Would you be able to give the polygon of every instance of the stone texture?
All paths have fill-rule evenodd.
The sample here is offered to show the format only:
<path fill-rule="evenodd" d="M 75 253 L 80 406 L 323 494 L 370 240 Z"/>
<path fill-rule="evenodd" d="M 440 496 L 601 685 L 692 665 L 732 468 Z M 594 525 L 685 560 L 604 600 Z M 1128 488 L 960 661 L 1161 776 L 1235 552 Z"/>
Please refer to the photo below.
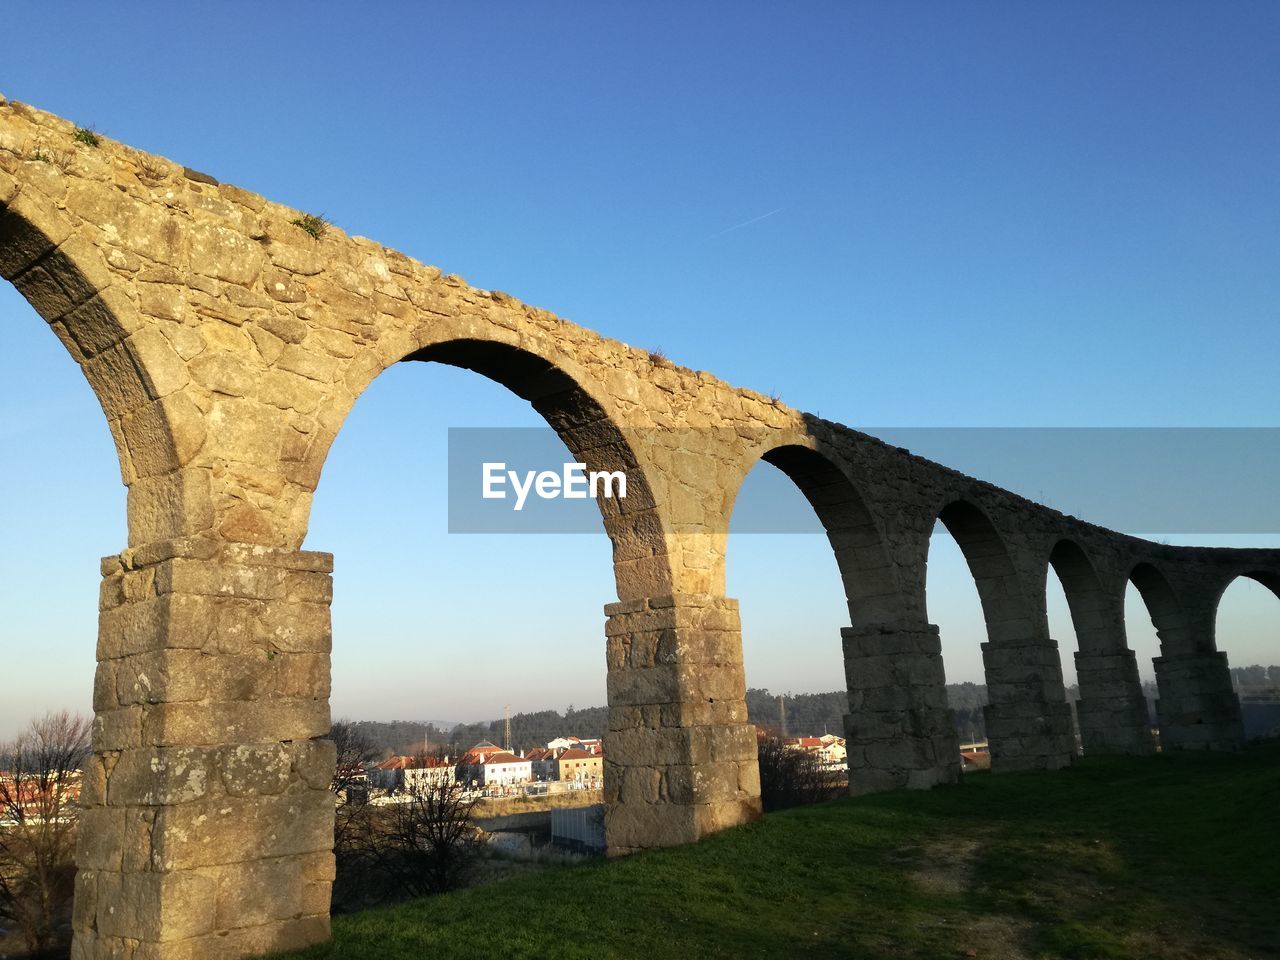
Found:
<path fill-rule="evenodd" d="M 947 701 L 938 627 L 930 625 L 915 629 L 907 625 L 900 627 L 845 628 L 841 630 L 850 712 L 845 717 L 850 793 L 854 795 L 894 788 L 919 788 L 958 781 L 960 770 L 959 747 Z"/>
<path fill-rule="evenodd" d="M 681 595 L 611 605 L 606 629 L 610 711 L 605 760 L 606 841 L 612 854 L 694 841 L 707 832 L 760 816 L 755 729 L 747 723 L 737 601 L 705 595 Z"/>
<path fill-rule="evenodd" d="M 1062 576 L 1080 645 L 1081 733 L 1087 751 L 1145 752 L 1150 747 L 1121 616 L 1126 582 L 1138 585 L 1161 637 L 1160 728 L 1165 748 L 1231 749 L 1240 742 L 1239 714 L 1212 631 L 1217 596 L 1239 574 L 1280 585 L 1278 551 L 1177 548 L 1123 536 L 1059 513 L 865 435 L 585 329 L 503 293 L 485 290 L 334 226 L 314 239 L 292 224 L 299 212 L 105 138 L 91 156 L 75 147 L 72 124 L 14 101 L 0 101 L 0 274 L 24 294 L 84 371 L 103 408 L 128 492 L 128 545 L 103 563 L 95 728 L 75 920 L 77 957 L 235 957 L 303 945 L 328 936 L 330 750 L 315 738 L 328 729 L 330 558 L 300 550 L 327 451 L 360 393 L 392 363 L 430 360 L 476 370 L 530 401 L 589 470 L 626 470 L 629 498 L 600 507 L 613 548 L 617 601 L 605 610 L 610 720 L 606 772 L 608 842 L 615 853 L 689 841 L 760 815 L 754 739 L 747 725 L 737 605 L 724 597 L 727 530 L 740 483 L 761 458 L 781 469 L 807 497 L 825 528 L 849 601 L 850 625 L 844 632 L 852 789 L 920 788 L 956 779 L 955 739 L 946 709 L 938 632 L 929 625 L 924 581 L 930 536 L 940 518 L 965 552 L 987 619 L 988 721 L 997 771 L 1065 765 L 1075 751 L 1055 645 L 1044 616 L 1044 578 L 1051 567 Z M 30 159 L 22 145 L 36 141 L 79 158 L 67 174 Z"/>

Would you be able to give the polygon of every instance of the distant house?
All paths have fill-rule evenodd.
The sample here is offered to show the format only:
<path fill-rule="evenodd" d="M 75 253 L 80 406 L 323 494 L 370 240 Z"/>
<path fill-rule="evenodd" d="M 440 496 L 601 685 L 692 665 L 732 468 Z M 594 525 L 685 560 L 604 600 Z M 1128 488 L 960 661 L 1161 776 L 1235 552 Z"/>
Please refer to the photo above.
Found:
<path fill-rule="evenodd" d="M 821 763 L 830 768 L 844 768 L 847 764 L 847 747 L 845 738 L 830 734 L 825 734 L 819 739 L 823 745 L 818 750 Z"/>
<path fill-rule="evenodd" d="M 599 738 L 583 739 L 573 736 L 568 737 L 560 737 L 548 742 L 545 746 L 551 750 L 581 749 L 593 755 L 603 755 L 603 744 Z"/>
<path fill-rule="evenodd" d="M 530 760 L 514 755 L 487 741 L 474 745 L 459 761 L 456 770 L 456 778 L 465 785 L 481 787 L 502 786 L 528 782 L 532 779 L 532 765 Z"/>
<path fill-rule="evenodd" d="M 557 759 L 557 779 L 563 782 L 572 782 L 583 783 L 598 780 L 603 776 L 603 756 L 590 753 L 586 749 L 570 748 L 559 753 Z"/>
<path fill-rule="evenodd" d="M 369 772 L 369 780 L 371 785 L 376 788 L 389 791 L 400 789 L 404 783 L 404 768 L 412 762 L 414 758 L 407 756 L 394 756 L 373 766 Z"/>
<path fill-rule="evenodd" d="M 73 810 L 77 807 L 80 793 L 81 774 L 79 770 L 69 772 L 64 780 L 54 777 L 48 779 L 28 774 L 21 777 L 8 771 L 0 771 L 0 819 L 3 823 L 8 815 L 20 810 L 23 816 L 37 818 L 57 812 L 65 817 L 64 811 Z"/>
<path fill-rule="evenodd" d="M 789 737 L 783 739 L 783 746 L 787 749 L 798 750 L 813 754 L 819 765 L 822 769 L 835 771 L 845 768 L 847 759 L 846 739 L 830 734 L 825 734 L 821 737 Z"/>
<path fill-rule="evenodd" d="M 402 770 L 405 790 L 424 790 L 439 785 L 448 785 L 454 783 L 456 778 L 455 766 L 446 758 L 429 757 L 416 759 Z"/>
<path fill-rule="evenodd" d="M 558 766 L 556 758 L 556 752 L 550 748 L 540 747 L 529 751 L 524 757 L 531 762 L 531 777 L 537 781 L 548 781 L 558 779 Z"/>
<path fill-rule="evenodd" d="M 503 786 L 530 782 L 532 777 L 531 764 L 528 760 L 506 752 L 489 755 L 480 768 L 479 783 L 484 786 Z"/>
<path fill-rule="evenodd" d="M 500 753 L 507 752 L 504 748 L 486 740 L 477 743 L 459 758 L 459 764 L 473 765 L 483 763 L 487 756 Z"/>

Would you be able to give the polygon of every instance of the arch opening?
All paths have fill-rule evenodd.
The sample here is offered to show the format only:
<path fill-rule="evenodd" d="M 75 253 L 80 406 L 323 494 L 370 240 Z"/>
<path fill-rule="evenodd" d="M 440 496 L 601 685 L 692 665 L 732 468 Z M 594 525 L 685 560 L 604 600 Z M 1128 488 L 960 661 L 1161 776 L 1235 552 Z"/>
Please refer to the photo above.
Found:
<path fill-rule="evenodd" d="M 544 424 L 550 427 L 577 461 L 586 464 L 589 471 L 625 471 L 628 483 L 626 501 L 600 495 L 596 500 L 604 529 L 612 543 L 617 599 L 624 600 L 670 595 L 673 586 L 663 528 L 649 481 L 626 434 L 595 399 L 562 368 L 536 354 L 501 343 L 464 338 L 439 342 L 408 355 L 403 361 L 433 362 L 474 372 L 501 385 L 516 396 L 528 402 Z"/>
<path fill-rule="evenodd" d="M 1070 620 L 1079 651 L 1087 653 L 1108 651 L 1113 638 L 1115 623 L 1108 605 L 1106 595 L 1092 563 L 1081 547 L 1072 540 L 1060 540 L 1050 553 L 1049 563 L 1060 584 L 1070 615 Z"/>
<path fill-rule="evenodd" d="M 448 757 L 463 785 L 480 790 L 524 791 L 526 784 L 561 775 L 558 764 L 532 762 L 491 787 L 473 763 L 457 763 L 486 741 L 525 755 L 565 736 L 600 742 L 607 732 L 606 659 L 601 649 L 602 607 L 615 592 L 650 587 L 637 577 L 625 578 L 615 535 L 608 551 L 600 534 L 526 534 L 457 536 L 444 533 L 445 490 L 430 479 L 444 475 L 446 427 L 507 425 L 517 429 L 558 424 L 557 435 L 573 446 L 563 454 L 603 470 L 602 463 L 628 463 L 628 476 L 641 476 L 618 432 L 567 376 L 526 354 L 501 347 L 468 343 L 414 354 L 411 359 L 433 363 L 392 364 L 362 393 L 332 445 L 313 507 L 308 537 L 334 551 L 333 715 L 382 722 L 363 726 L 384 736 L 383 749 L 411 755 L 428 750 L 439 760 Z M 598 754 L 576 773 L 575 786 L 600 789 L 605 767 Z M 604 533 L 650 532 L 626 512 L 606 516 Z M 361 882 L 359 875 L 342 868 L 334 894 L 340 903 Z M 405 734 L 390 721 L 419 721 Z M 509 743 L 503 717 L 509 704 L 512 721 Z"/>
<path fill-rule="evenodd" d="M 1082 693 L 1076 667 L 1076 658 L 1070 648 L 1063 645 L 1069 633 L 1075 640 L 1074 649 L 1083 655 L 1108 653 L 1116 625 L 1110 617 L 1106 597 L 1092 563 L 1081 547 L 1072 540 L 1059 540 L 1050 552 L 1049 567 L 1053 576 L 1046 576 L 1046 612 L 1050 637 L 1059 640 L 1059 655 L 1068 702 L 1072 705 L 1076 733 L 1080 736 L 1079 703 Z"/>
<path fill-rule="evenodd" d="M 990 701 L 980 646 L 988 639 L 988 629 L 981 596 L 966 555 L 949 528 L 940 519 L 935 522 L 928 545 L 925 576 L 926 618 L 938 627 L 945 672 L 947 701 L 961 749 L 964 770 L 984 769 L 990 765 L 987 737 L 985 709 Z"/>
<path fill-rule="evenodd" d="M 1228 659 L 1232 687 L 1239 699 L 1244 735 L 1247 741 L 1280 735 L 1280 619 L 1276 602 L 1280 597 L 1280 576 L 1264 571 L 1247 571 L 1233 578 L 1220 596 L 1215 613 L 1215 645 Z"/>
<path fill-rule="evenodd" d="M 848 789 L 848 773 L 844 720 L 849 708 L 839 630 L 868 584 L 856 584 L 857 562 L 850 555 L 858 546 L 874 543 L 865 527 L 871 520 L 845 476 L 822 455 L 799 446 L 770 450 L 751 468 L 737 492 L 726 548 L 726 592 L 739 600 L 748 718 L 756 726 L 762 803 L 765 812 L 830 798 Z M 746 515 L 766 501 L 772 514 L 818 521 L 792 531 L 754 532 Z"/>
<path fill-rule="evenodd" d="M 9 803 L 40 789 L 38 813 L 66 824 L 80 817 L 76 788 L 42 787 L 45 770 L 34 765 L 42 760 L 55 764 L 55 772 L 77 773 L 84 761 L 95 703 L 95 672 L 102 556 L 120 551 L 127 542 L 127 491 L 121 481 L 121 458 L 110 429 L 103 429 L 103 403 L 81 364 L 72 364 L 44 328 L 51 326 L 18 284 L 0 283 L 0 324 L 7 333 L 0 361 L 0 461 L 8 467 L 0 476 L 0 498 L 10 507 L 5 513 L 6 550 L 0 560 L 4 602 L 0 612 L 0 646 L 4 651 L 0 675 L 0 820 L 4 821 L 0 855 L 11 884 L 3 897 L 15 909 L 0 936 L 0 954 L 35 949 L 67 952 L 72 890 L 62 879 L 74 872 L 75 834 L 20 826 Z M 1 213 L 0 252 L 6 278 L 22 280 L 24 273 L 12 274 L 15 242 L 34 242 L 33 229 L 24 241 L 12 233 L 12 216 Z"/>
<path fill-rule="evenodd" d="M 50 709 L 68 708 L 90 713 L 100 574 L 99 557 L 120 549 L 125 539 L 126 492 L 120 482 L 116 453 L 86 381 L 42 330 L 28 303 L 7 284 L 0 284 L 0 318 L 7 328 L 7 349 L 0 358 L 3 409 L 0 413 L 0 459 L 21 469 L 4 470 L 2 481 L 4 502 L 21 506 L 6 515 L 6 535 L 12 547 L 0 560 L 6 600 L 0 641 L 7 652 L 0 698 L 0 741 L 8 740 L 23 722 Z"/>
<path fill-rule="evenodd" d="M 847 475 L 823 454 L 804 446 L 788 444 L 770 449 L 760 458 L 788 477 L 808 502 L 819 521 L 830 544 L 842 582 L 851 624 L 856 627 L 891 621 L 901 613 L 901 599 L 895 571 L 881 532 L 865 501 Z"/>
<path fill-rule="evenodd" d="M 968 501 L 958 500 L 947 505 L 938 513 L 938 520 L 947 530 L 963 554 L 979 595 L 987 630 L 987 639 L 993 642 L 1024 640 L 1032 635 L 1034 618 L 1025 600 L 1018 576 L 1006 545 L 986 513 Z"/>
<path fill-rule="evenodd" d="M 1047 577 L 1046 604 L 1052 636 L 1064 638 L 1069 629 L 1076 637 L 1076 653 L 1060 647 L 1064 676 L 1068 701 L 1072 704 L 1077 746 L 1089 753 L 1147 754 L 1153 750 L 1151 703 L 1144 694 L 1136 656 L 1128 646 L 1121 598 L 1108 596 L 1092 562 L 1079 544 L 1065 538 L 1054 545 L 1048 563 L 1055 576 Z M 1064 611 L 1069 615 L 1062 627 L 1053 621 Z M 1060 586 L 1055 601 L 1054 585 Z"/>
<path fill-rule="evenodd" d="M 987 514 L 969 501 L 957 500 L 942 508 L 937 518 L 954 539 L 965 559 L 980 598 L 987 641 L 981 646 L 987 704 L 983 710 L 991 765 L 997 771 L 1052 769 L 1069 764 L 1077 749 L 1071 709 L 1066 700 L 1058 651 L 1050 638 L 1043 605 L 1029 601 L 1007 545 Z"/>
<path fill-rule="evenodd" d="M 101 252 L 77 234 L 49 199 L 22 184 L 10 199 L 0 198 L 0 273 L 45 321 L 78 365 L 97 399 L 114 442 L 121 481 L 127 489 L 128 546 L 136 546 L 202 532 L 207 519 L 207 494 L 199 484 L 191 484 L 183 467 L 199 445 L 189 429 L 184 438 L 172 427 L 175 414 L 191 413 L 163 372 L 176 355 L 161 333 L 144 323 L 134 302 L 113 285 L 114 278 Z"/>
<path fill-rule="evenodd" d="M 1161 656 L 1173 655 L 1185 651 L 1191 640 L 1185 612 L 1167 579 L 1153 564 L 1142 562 L 1133 567 L 1128 579 L 1140 596 L 1151 623 L 1155 628 Z"/>

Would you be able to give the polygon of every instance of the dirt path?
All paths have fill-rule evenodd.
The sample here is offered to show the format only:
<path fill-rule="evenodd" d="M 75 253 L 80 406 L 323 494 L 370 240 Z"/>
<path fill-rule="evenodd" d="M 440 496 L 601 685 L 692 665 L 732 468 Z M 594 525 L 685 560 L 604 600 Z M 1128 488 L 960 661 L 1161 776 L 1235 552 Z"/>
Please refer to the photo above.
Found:
<path fill-rule="evenodd" d="M 931 894 L 961 898 L 975 890 L 974 866 L 985 837 L 950 838 L 932 842 L 924 847 L 911 878 L 920 888 Z M 983 960 L 1033 960 L 1033 955 L 1023 948 L 1034 925 L 1028 921 L 999 915 L 974 916 L 949 924 L 954 930 L 958 955 Z"/>

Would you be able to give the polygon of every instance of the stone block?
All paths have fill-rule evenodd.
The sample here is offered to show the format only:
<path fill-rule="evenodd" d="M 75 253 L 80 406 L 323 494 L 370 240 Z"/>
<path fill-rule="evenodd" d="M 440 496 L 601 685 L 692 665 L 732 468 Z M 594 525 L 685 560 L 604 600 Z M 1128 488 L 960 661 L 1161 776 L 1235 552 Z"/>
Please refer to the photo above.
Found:
<path fill-rule="evenodd" d="M 218 794 L 217 773 L 214 753 L 208 749 L 192 747 L 143 747 L 122 750 L 107 778 L 107 800 L 112 806 L 139 805 L 176 805 L 208 797 L 212 788 Z"/>
<path fill-rule="evenodd" d="M 153 863 L 156 870 L 179 871 L 313 853 L 327 854 L 333 846 L 334 798 L 327 790 L 307 790 L 276 796 L 232 797 L 159 808 L 152 836 Z"/>
<path fill-rule="evenodd" d="M 187 871 L 134 874 L 104 872 L 98 872 L 95 923 L 99 936 L 149 940 L 163 943 L 212 933 L 215 928 L 216 884 L 209 878 Z"/>
<path fill-rule="evenodd" d="M 144 742 L 155 746 L 212 744 L 220 742 L 258 743 L 306 740 L 327 734 L 330 727 L 329 704 L 326 698 L 313 700 L 264 700 L 260 701 L 159 703 L 143 708 L 142 737 Z"/>

